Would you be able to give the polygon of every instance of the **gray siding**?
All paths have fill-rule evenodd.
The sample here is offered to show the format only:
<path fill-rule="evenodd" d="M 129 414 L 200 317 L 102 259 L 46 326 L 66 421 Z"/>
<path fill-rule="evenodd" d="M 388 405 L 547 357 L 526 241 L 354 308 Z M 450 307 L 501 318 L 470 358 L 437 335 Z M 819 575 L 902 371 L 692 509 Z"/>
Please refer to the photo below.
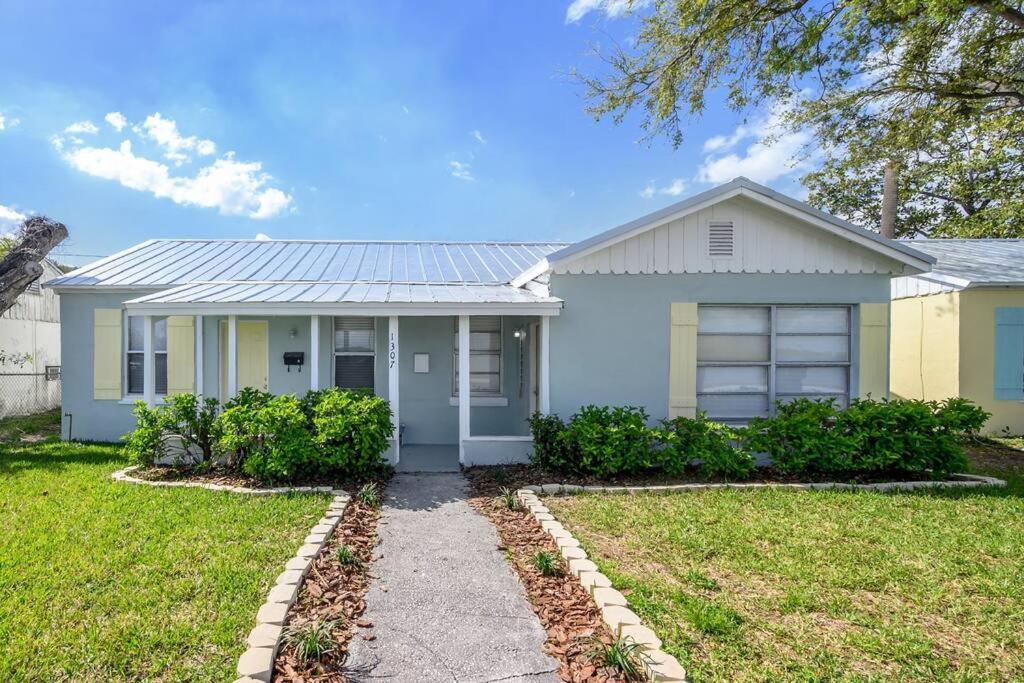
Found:
<path fill-rule="evenodd" d="M 566 300 L 562 314 L 551 319 L 549 359 L 551 410 L 567 418 L 584 405 L 631 405 L 645 408 L 655 422 L 668 416 L 670 307 L 673 302 L 732 304 L 828 304 L 887 303 L 889 299 L 889 275 L 792 274 L 736 274 L 718 273 L 683 275 L 551 275 L 551 294 Z M 854 319 L 852 344 L 851 393 L 857 395 L 857 325 Z"/>

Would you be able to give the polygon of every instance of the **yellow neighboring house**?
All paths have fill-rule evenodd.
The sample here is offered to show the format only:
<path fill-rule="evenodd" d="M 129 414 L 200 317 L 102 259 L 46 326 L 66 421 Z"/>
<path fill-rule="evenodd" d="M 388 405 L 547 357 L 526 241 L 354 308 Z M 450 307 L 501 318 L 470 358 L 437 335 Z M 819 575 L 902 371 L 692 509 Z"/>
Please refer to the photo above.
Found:
<path fill-rule="evenodd" d="M 1024 239 L 927 239 L 906 242 L 914 248 L 938 259 L 931 272 L 892 279 L 890 389 L 893 396 L 931 400 L 959 396 L 970 399 L 993 414 L 985 429 L 990 433 L 1024 434 Z"/>

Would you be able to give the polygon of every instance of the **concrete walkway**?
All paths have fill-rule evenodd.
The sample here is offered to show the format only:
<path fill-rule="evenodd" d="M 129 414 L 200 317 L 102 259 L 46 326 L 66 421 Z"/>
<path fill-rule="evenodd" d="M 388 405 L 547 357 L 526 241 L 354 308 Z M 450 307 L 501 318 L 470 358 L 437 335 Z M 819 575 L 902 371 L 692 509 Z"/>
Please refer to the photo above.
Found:
<path fill-rule="evenodd" d="M 378 530 L 380 543 L 375 553 L 383 555 L 370 567 L 371 581 L 364 618 L 373 623 L 373 629 L 358 629 L 350 645 L 352 680 L 480 683 L 496 681 L 542 683 L 557 681 L 557 662 L 542 652 L 545 634 L 510 566 L 497 548 L 500 540 L 489 521 L 472 510 L 466 501 L 468 483 L 461 474 L 397 474 L 388 488 Z M 363 640 L 362 633 L 376 636 L 372 641 Z"/>

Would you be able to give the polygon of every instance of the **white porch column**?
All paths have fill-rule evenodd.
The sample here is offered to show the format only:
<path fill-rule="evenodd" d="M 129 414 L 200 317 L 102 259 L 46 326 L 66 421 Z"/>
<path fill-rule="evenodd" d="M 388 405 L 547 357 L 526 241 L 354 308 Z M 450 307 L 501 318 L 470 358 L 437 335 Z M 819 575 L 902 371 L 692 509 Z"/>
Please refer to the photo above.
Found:
<path fill-rule="evenodd" d="M 400 404 L 399 395 L 399 372 L 400 368 L 399 357 L 399 317 L 390 315 L 389 320 L 388 365 L 389 370 L 388 379 L 388 397 L 393 413 L 393 439 L 395 444 L 396 464 L 400 461 L 400 419 L 399 408 Z"/>
<path fill-rule="evenodd" d="M 470 317 L 464 315 L 459 317 L 458 333 L 459 341 L 458 357 L 459 379 L 459 459 L 461 465 L 465 463 L 465 442 L 470 436 L 470 413 L 471 401 L 470 378 Z"/>
<path fill-rule="evenodd" d="M 155 388 L 156 384 L 155 371 L 154 330 L 154 321 L 151 315 L 144 316 L 143 344 L 144 365 L 143 367 L 144 381 L 144 399 L 147 405 L 151 406 L 155 405 Z"/>
<path fill-rule="evenodd" d="M 195 350 L 194 354 L 195 364 L 195 394 L 201 398 L 204 393 L 204 389 L 203 382 L 204 378 L 203 345 L 203 322 L 204 318 L 201 314 L 194 316 L 195 344 Z"/>
<path fill-rule="evenodd" d="M 319 359 L 320 351 L 319 328 L 320 316 L 315 314 L 310 316 L 310 360 L 308 364 L 308 370 L 310 374 L 310 390 L 319 390 Z"/>
<path fill-rule="evenodd" d="M 539 376 L 538 407 L 540 413 L 545 415 L 550 413 L 550 373 L 549 360 L 550 316 L 541 316 L 540 321 L 540 343 Z"/>
<path fill-rule="evenodd" d="M 227 325 L 228 338 L 227 351 L 228 355 L 227 362 L 227 399 L 235 398 L 237 391 L 238 370 L 237 365 L 237 315 L 229 315 Z"/>

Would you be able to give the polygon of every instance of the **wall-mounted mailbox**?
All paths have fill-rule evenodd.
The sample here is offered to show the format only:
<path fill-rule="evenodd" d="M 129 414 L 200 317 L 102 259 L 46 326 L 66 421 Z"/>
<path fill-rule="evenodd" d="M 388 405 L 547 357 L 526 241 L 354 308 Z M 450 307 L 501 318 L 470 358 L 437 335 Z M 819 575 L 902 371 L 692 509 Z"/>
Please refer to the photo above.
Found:
<path fill-rule="evenodd" d="M 284 363 L 289 373 L 292 366 L 297 367 L 297 371 L 301 372 L 304 361 L 304 352 L 284 352 L 283 357 Z"/>

